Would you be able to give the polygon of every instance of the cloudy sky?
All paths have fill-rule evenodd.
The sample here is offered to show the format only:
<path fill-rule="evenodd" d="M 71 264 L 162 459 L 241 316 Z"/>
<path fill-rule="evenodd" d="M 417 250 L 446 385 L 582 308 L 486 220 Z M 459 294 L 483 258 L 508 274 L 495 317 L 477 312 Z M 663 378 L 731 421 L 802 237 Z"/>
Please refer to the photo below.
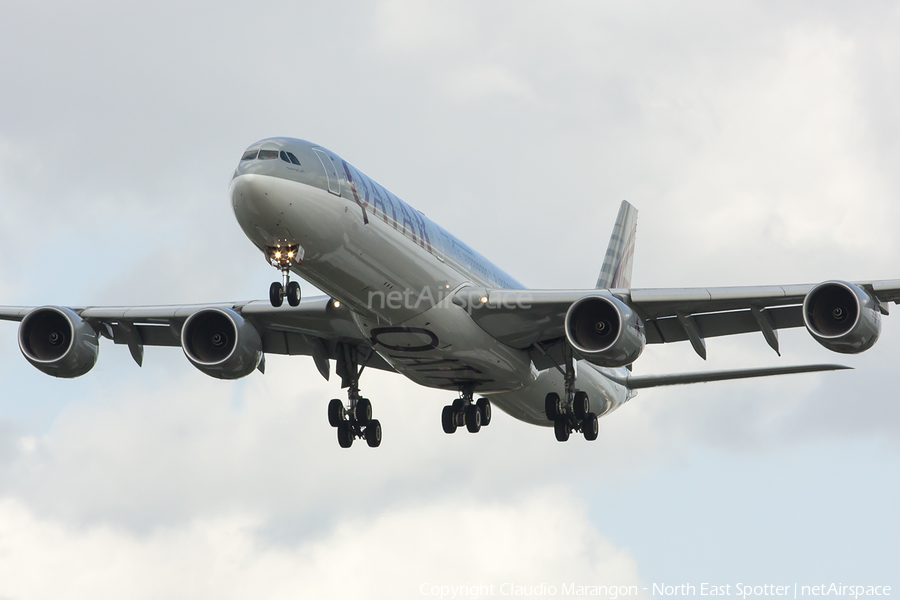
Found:
<path fill-rule="evenodd" d="M 278 134 L 308 139 L 332 149 L 533 288 L 591 287 L 619 204 L 625 198 L 641 210 L 633 284 L 644 287 L 798 283 L 900 277 L 900 110 L 900 6 L 896 2 L 844 3 L 380 2 L 3 3 L 0 41 L 0 304 L 147 304 L 263 298 L 276 273 L 242 234 L 228 206 L 227 181 L 246 145 Z M 478 436 L 442 434 L 438 414 L 452 397 L 383 373 L 367 373 L 361 384 L 385 430 L 382 448 L 340 450 L 324 416 L 328 398 L 342 397 L 337 381 L 322 381 L 308 358 L 269 357 L 267 374 L 220 382 L 195 371 L 177 349 L 149 348 L 140 370 L 124 348 L 105 343 L 96 369 L 76 381 L 53 380 L 30 367 L 17 351 L 15 323 L 0 325 L 0 598 L 417 598 L 432 585 L 612 585 L 695 584 L 900 585 L 900 401 L 900 322 L 886 318 L 881 342 L 864 356 L 835 357 L 801 331 L 783 331 L 780 360 L 759 335 L 711 340 L 706 364 L 685 343 L 648 349 L 635 367 L 637 374 L 842 360 L 856 371 L 648 390 L 602 423 L 599 441 L 558 444 L 549 429 L 530 427 L 501 414 Z"/>

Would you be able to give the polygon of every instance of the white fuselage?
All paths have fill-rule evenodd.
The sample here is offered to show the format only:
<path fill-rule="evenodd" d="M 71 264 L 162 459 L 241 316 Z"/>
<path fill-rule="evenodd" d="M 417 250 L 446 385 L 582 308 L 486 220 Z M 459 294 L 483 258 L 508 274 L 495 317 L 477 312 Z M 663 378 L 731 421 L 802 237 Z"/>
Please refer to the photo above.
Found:
<path fill-rule="evenodd" d="M 397 371 L 422 386 L 456 390 L 468 384 L 513 417 L 535 424 L 551 426 L 544 413 L 544 397 L 550 392 L 564 393 L 563 375 L 555 369 L 537 372 L 526 351 L 504 345 L 485 332 L 462 307 L 450 301 L 453 294 L 463 286 L 522 287 L 477 253 L 329 151 L 300 140 L 277 138 L 256 143 L 252 148 L 290 149 L 300 164 L 279 160 L 241 162 L 232 180 L 230 191 L 235 216 L 247 236 L 261 251 L 276 244 L 300 244 L 303 260 L 293 265 L 292 271 L 351 309 L 356 325 L 378 354 Z M 628 390 L 605 377 L 598 368 L 578 360 L 578 388 L 588 392 L 593 411 L 602 416 L 628 400 Z"/>

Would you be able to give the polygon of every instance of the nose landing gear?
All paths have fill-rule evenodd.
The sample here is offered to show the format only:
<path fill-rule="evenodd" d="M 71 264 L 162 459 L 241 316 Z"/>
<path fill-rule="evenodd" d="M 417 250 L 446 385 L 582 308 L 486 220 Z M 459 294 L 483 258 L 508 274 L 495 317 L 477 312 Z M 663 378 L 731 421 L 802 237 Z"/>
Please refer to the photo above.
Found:
<path fill-rule="evenodd" d="M 270 246 L 266 248 L 266 257 L 271 265 L 279 269 L 282 273 L 283 282 L 273 282 L 269 289 L 269 299 L 273 307 L 280 307 L 286 297 L 290 306 L 298 306 L 301 299 L 301 291 L 299 282 L 290 281 L 290 269 L 294 260 L 298 265 L 302 263 L 304 253 L 302 247 L 298 245 L 285 245 Z"/>

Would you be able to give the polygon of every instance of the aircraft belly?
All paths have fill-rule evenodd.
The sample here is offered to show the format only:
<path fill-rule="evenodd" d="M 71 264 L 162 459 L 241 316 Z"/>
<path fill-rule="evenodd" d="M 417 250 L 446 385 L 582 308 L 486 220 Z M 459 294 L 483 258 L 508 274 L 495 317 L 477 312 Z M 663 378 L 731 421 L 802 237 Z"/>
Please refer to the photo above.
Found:
<path fill-rule="evenodd" d="M 516 390 L 531 382 L 536 375 L 526 352 L 509 347 L 495 340 L 474 322 L 465 310 L 448 301 L 440 304 L 398 325 L 386 325 L 357 315 L 357 323 L 379 354 L 400 373 L 417 383 L 427 387 L 457 390 L 463 385 L 473 384 L 476 393 Z"/>
<path fill-rule="evenodd" d="M 357 212 L 343 214 L 343 243 L 336 251 L 313 262 L 305 262 L 306 271 L 300 272 L 305 278 L 307 271 L 320 282 L 323 290 L 330 293 L 330 282 L 338 284 L 345 294 L 340 298 L 358 313 L 377 316 L 390 323 L 401 323 L 427 310 L 442 299 L 452 289 L 456 287 L 459 278 L 435 258 L 379 220 L 371 219 L 368 224 L 362 223 Z"/>
<path fill-rule="evenodd" d="M 513 417 L 531 424 L 551 427 L 554 424 L 545 417 L 545 398 L 548 393 L 554 392 L 563 397 L 565 388 L 563 375 L 555 369 L 548 369 L 540 372 L 536 378 L 521 389 L 509 392 L 489 394 L 489 398 L 494 405 Z M 627 397 L 627 389 L 616 384 L 595 370 L 588 362 L 578 361 L 576 389 L 587 392 L 590 402 L 590 410 L 600 416 L 608 414 L 623 404 Z"/>

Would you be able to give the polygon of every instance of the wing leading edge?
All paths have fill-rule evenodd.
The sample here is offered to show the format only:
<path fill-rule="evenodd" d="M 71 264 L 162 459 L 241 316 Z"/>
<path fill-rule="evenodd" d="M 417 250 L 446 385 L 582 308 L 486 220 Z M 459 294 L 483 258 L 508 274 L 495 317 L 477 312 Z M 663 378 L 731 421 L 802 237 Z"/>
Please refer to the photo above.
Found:
<path fill-rule="evenodd" d="M 371 349 L 371 345 L 359 330 L 346 307 L 335 307 L 331 299 L 323 296 L 305 299 L 296 307 L 283 306 L 277 309 L 263 301 L 207 304 L 122 307 L 75 307 L 71 309 L 94 329 L 98 335 L 127 346 L 138 365 L 143 364 L 143 346 L 181 346 L 180 332 L 186 319 L 199 310 L 216 308 L 232 310 L 254 325 L 260 334 L 263 352 L 269 354 L 312 356 L 320 373 L 327 380 L 331 374 L 329 360 L 336 360 L 340 376 L 348 349 L 368 358 L 365 366 L 382 370 L 395 370 Z M 35 307 L 0 307 L 0 320 L 21 322 Z"/>
<path fill-rule="evenodd" d="M 538 343 L 546 344 L 565 339 L 564 325 L 566 313 L 572 304 L 585 296 L 604 294 L 616 297 L 634 310 L 644 323 L 647 344 L 657 344 L 691 340 L 692 332 L 701 339 L 761 331 L 767 342 L 777 351 L 777 337 L 770 334 L 780 329 L 803 327 L 802 302 L 815 284 L 782 286 L 750 286 L 706 288 L 576 290 L 511 290 L 476 288 L 464 288 L 458 292 L 453 301 L 469 310 L 478 324 L 499 341 L 516 348 L 527 349 Z M 900 279 L 854 283 L 877 299 L 882 314 L 887 314 L 889 302 L 900 303 Z"/>

